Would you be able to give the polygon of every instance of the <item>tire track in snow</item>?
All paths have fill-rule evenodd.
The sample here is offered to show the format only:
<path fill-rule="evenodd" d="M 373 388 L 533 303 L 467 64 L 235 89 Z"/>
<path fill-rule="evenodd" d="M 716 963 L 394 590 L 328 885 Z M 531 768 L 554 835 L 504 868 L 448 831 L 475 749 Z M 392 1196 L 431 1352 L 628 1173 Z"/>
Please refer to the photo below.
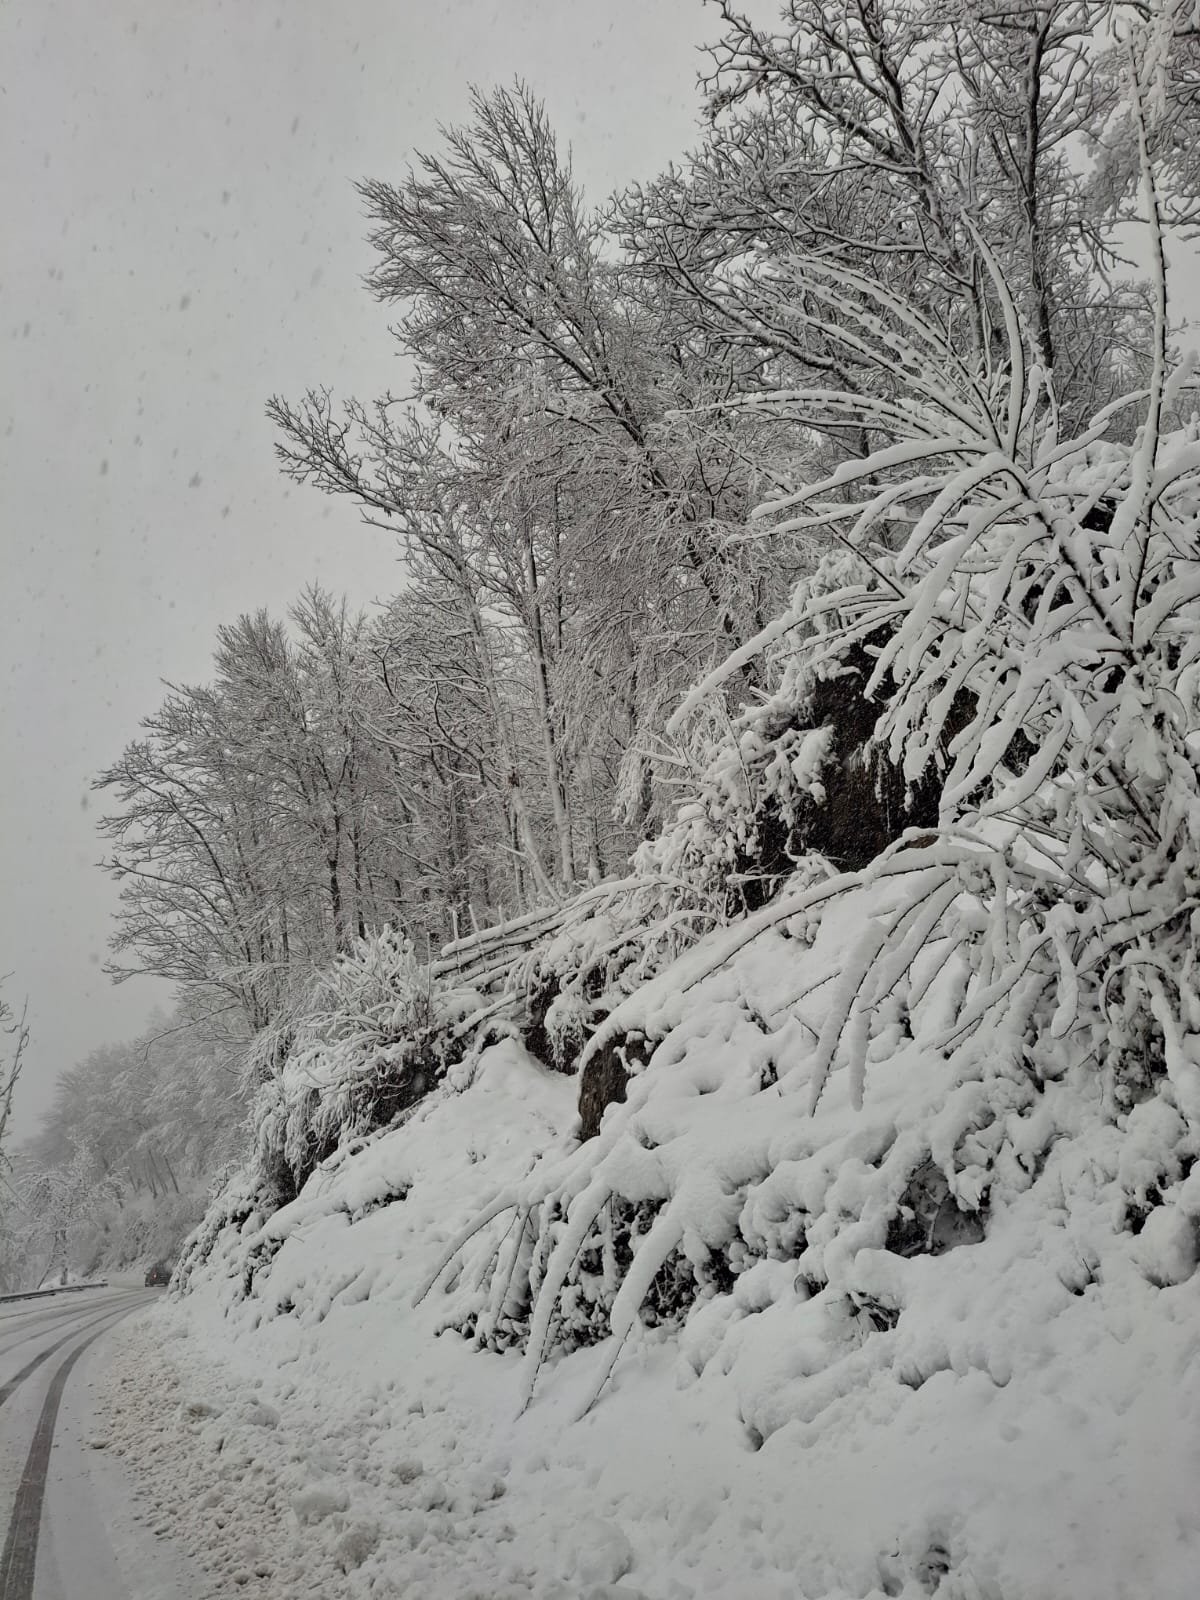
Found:
<path fill-rule="evenodd" d="M 66 1325 L 69 1320 L 78 1328 L 86 1325 L 88 1318 L 96 1314 L 95 1303 L 86 1306 L 58 1307 L 52 1312 L 41 1312 L 35 1317 L 30 1317 L 19 1325 L 20 1331 L 15 1328 L 6 1328 L 0 1320 L 0 1333 L 12 1332 L 15 1336 L 0 1342 L 0 1356 L 41 1333 L 49 1332 L 55 1322 Z M 140 1298 L 140 1291 L 131 1291 L 128 1296 L 113 1297 L 104 1302 L 105 1311 L 111 1310 L 116 1303 L 124 1303 L 127 1298 Z M 51 1328 L 44 1327 L 49 1322 Z"/>
<path fill-rule="evenodd" d="M 54 1374 L 37 1423 L 17 1493 L 0 1561 L 0 1600 L 32 1600 L 40 1525 L 53 1437 L 65 1385 L 76 1363 L 91 1345 L 135 1307 L 126 1304 L 114 1314 L 110 1311 L 104 1323 L 65 1357 Z M 35 1360 L 0 1393 L 0 1404 L 20 1381 L 70 1339 L 86 1329 L 77 1329 Z"/>
<path fill-rule="evenodd" d="M 112 1314 L 114 1308 L 111 1302 L 104 1312 L 81 1321 L 75 1320 L 67 1333 L 55 1343 L 42 1351 L 0 1387 L 0 1407 L 5 1403 L 25 1379 L 74 1337 Z M 139 1303 L 141 1297 L 137 1297 L 131 1303 L 121 1302 L 122 1315 Z M 25 1339 L 14 1341 L 19 1344 Z M 53 1330 L 43 1329 L 43 1333 Z"/>

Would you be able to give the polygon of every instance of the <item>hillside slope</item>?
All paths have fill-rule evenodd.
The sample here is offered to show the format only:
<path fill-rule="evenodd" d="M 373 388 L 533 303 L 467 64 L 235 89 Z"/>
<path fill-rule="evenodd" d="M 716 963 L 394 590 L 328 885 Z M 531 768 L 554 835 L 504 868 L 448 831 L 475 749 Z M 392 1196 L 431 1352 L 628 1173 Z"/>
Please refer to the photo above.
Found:
<path fill-rule="evenodd" d="M 1094 1072 L 1060 1046 L 1057 1076 L 978 1050 L 973 1064 L 928 1042 L 954 1008 L 955 962 L 928 976 L 921 1012 L 875 1054 L 856 1110 L 850 1072 L 835 1070 L 808 1114 L 823 1009 L 867 928 L 885 923 L 895 892 L 886 879 L 843 899 L 814 931 L 801 912 L 705 939 L 626 1005 L 657 1045 L 594 1141 L 578 1143 L 574 1081 L 546 1069 L 512 1040 L 485 1049 L 467 1086 L 439 1088 L 397 1127 L 339 1150 L 277 1212 L 228 1225 L 192 1273 L 171 1349 L 228 1361 L 281 1417 L 272 1450 L 318 1434 L 322 1448 L 279 1480 L 301 1519 L 314 1476 L 335 1510 L 304 1525 L 334 1570 L 348 1529 L 374 1529 L 342 1593 L 695 1596 L 942 1596 L 949 1600 L 1071 1600 L 1192 1594 L 1200 1543 L 1191 1490 L 1200 1471 L 1200 1303 L 1191 1143 L 1166 1076 L 1122 1110 Z M 205 1424 L 231 1445 L 263 1433 L 231 1412 Z"/>

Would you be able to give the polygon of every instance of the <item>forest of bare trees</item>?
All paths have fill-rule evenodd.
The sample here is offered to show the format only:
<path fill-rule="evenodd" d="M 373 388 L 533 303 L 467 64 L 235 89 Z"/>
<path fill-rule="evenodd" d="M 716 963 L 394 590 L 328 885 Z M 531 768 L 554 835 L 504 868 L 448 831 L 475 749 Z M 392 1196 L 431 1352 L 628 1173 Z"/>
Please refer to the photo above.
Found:
<path fill-rule="evenodd" d="M 1108 37 L 1109 7 L 1074 3 L 1012 10 L 865 5 L 843 14 L 797 2 L 768 34 L 725 5 L 708 77 L 709 133 L 689 158 L 656 182 L 596 205 L 581 193 L 542 106 L 525 86 L 474 96 L 470 118 L 399 181 L 362 184 L 376 258 L 369 289 L 399 320 L 393 332 L 418 372 L 412 397 L 340 401 L 328 387 L 270 401 L 283 471 L 351 503 L 404 553 L 405 589 L 370 620 L 314 590 L 283 620 L 246 616 L 221 632 L 211 685 L 175 689 L 100 785 L 117 802 L 105 827 L 124 894 L 117 948 L 121 962 L 186 985 L 216 985 L 257 1029 L 274 1014 L 291 980 L 390 920 L 429 946 L 622 872 L 632 846 L 659 828 L 704 751 L 665 740 L 664 725 L 687 688 L 779 614 L 796 581 L 837 545 L 837 530 L 750 512 L 877 450 L 888 436 L 866 411 L 820 418 L 795 395 L 816 385 L 883 402 L 898 375 L 852 335 L 835 292 L 843 273 L 859 273 L 935 323 L 956 355 L 993 388 L 1006 382 L 1008 341 L 987 262 L 1004 277 L 1067 432 L 1146 374 L 1152 309 L 1147 286 L 1121 266 L 1119 223 L 1138 209 L 1122 50 Z M 1165 79 L 1173 153 L 1188 105 L 1190 35 L 1181 35 Z M 766 688 L 760 663 L 746 659 L 728 696 L 731 707 Z M 895 517 L 875 530 L 885 542 L 901 537 Z"/>

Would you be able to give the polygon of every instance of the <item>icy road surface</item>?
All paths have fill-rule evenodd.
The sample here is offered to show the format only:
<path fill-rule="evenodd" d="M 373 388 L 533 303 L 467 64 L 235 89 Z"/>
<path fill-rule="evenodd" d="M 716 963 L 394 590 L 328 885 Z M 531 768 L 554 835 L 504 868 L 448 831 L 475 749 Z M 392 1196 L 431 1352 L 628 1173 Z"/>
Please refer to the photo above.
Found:
<path fill-rule="evenodd" d="M 179 1555 L 135 1521 L 131 1487 L 120 1465 L 111 1459 L 90 1399 L 91 1376 L 120 1342 L 126 1317 L 155 1299 L 155 1291 L 112 1287 L 0 1304 L 0 1600 L 198 1600 L 205 1591 L 193 1580 Z"/>

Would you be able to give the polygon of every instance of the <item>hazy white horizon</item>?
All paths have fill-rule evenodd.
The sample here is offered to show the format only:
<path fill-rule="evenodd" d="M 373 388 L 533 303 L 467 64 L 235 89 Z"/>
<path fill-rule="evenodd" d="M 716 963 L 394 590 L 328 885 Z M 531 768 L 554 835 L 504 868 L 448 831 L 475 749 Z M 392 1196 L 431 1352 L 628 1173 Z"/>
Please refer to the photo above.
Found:
<path fill-rule="evenodd" d="M 595 200 L 624 181 L 651 176 L 692 142 L 698 108 L 695 48 L 716 26 L 698 0 L 465 0 L 441 5 L 352 0 L 341 6 L 199 0 L 10 0 L 0 12 L 0 194 L 6 225 L 0 250 L 0 464 L 7 558 L 0 602 L 0 679 L 3 683 L 0 970 L 12 1001 L 28 992 L 33 1041 L 17 1102 L 16 1135 L 29 1134 L 60 1072 L 98 1045 L 133 1034 L 170 992 L 146 979 L 114 988 L 102 972 L 116 891 L 99 870 L 92 777 L 115 758 L 162 696 L 162 682 L 205 679 L 217 624 L 264 605 L 278 614 L 313 579 L 363 605 L 396 588 L 395 552 L 345 505 L 289 486 L 276 472 L 264 401 L 317 383 L 366 397 L 403 382 L 385 310 L 360 285 L 371 259 L 355 179 L 401 176 L 413 149 L 437 147 L 437 125 L 466 119 L 469 87 L 527 79 L 574 150 L 576 174 Z"/>

